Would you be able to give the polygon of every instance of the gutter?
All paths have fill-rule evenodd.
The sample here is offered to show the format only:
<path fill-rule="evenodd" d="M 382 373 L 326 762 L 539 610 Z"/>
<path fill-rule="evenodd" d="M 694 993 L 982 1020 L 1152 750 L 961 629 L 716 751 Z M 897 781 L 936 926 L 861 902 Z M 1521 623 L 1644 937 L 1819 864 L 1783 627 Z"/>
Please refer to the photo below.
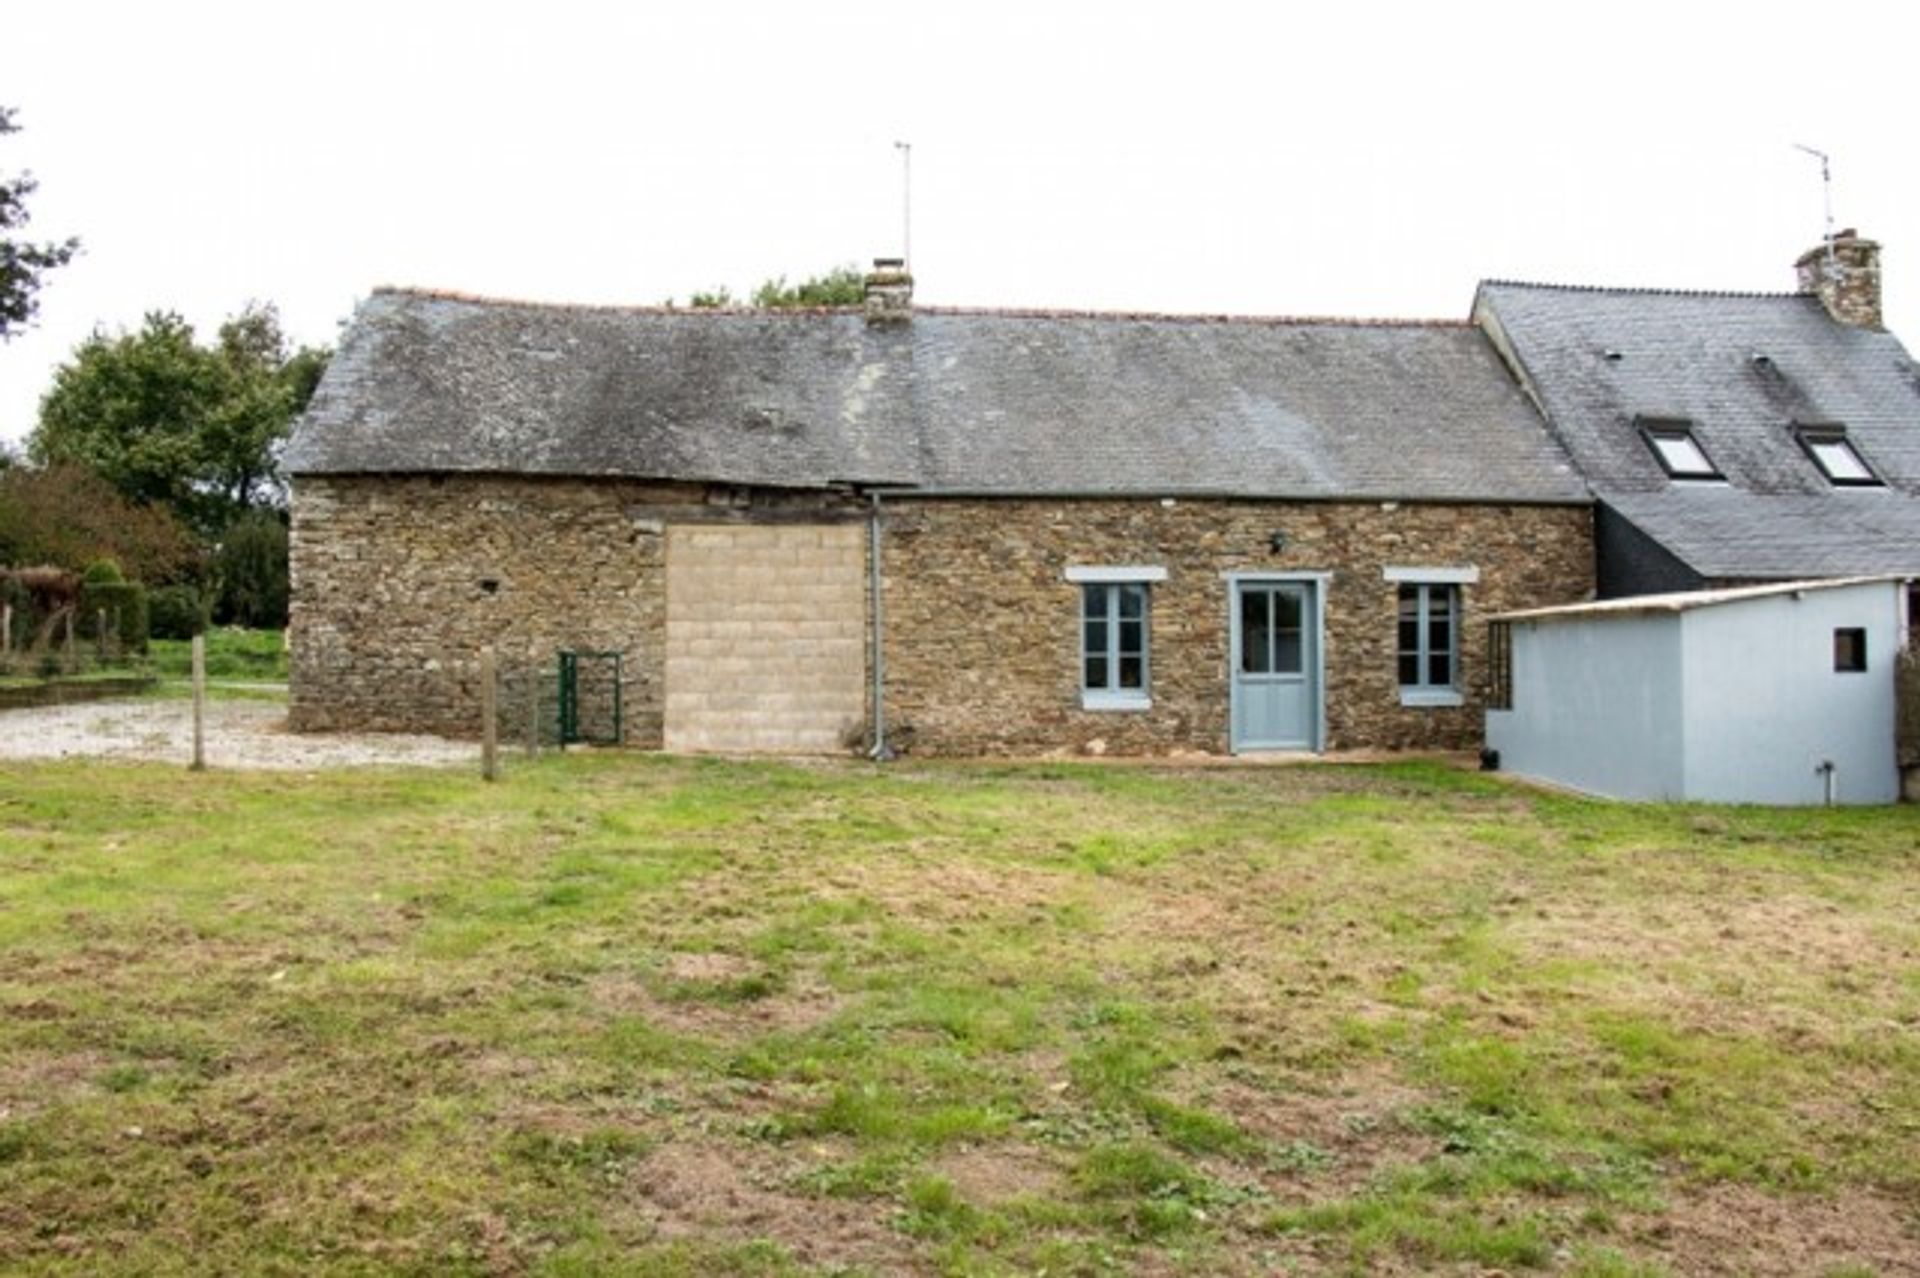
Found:
<path fill-rule="evenodd" d="M 1591 495 L 1544 496 L 1525 498 L 1481 496 L 1443 496 L 1382 493 L 1329 493 L 1249 492 L 1215 489 L 1186 489 L 1174 487 L 1149 490 L 1082 489 L 1032 490 L 1005 488 L 925 487 L 903 486 L 886 490 L 897 499 L 1021 500 L 1026 501 L 1100 500 L 1148 501 L 1179 500 L 1265 503 L 1375 504 L 1396 503 L 1408 505 L 1586 507 L 1596 504 Z"/>

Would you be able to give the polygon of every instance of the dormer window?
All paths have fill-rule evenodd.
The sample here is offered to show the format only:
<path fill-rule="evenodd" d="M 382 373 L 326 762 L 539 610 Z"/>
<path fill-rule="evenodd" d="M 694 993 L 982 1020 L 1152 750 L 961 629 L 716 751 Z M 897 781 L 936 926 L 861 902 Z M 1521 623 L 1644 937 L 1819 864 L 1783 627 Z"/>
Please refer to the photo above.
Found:
<path fill-rule="evenodd" d="M 1690 421 L 1676 419 L 1643 419 L 1638 420 L 1641 431 L 1669 478 L 1683 480 L 1719 480 L 1721 476 L 1695 437 Z"/>
<path fill-rule="evenodd" d="M 1842 425 L 1797 425 L 1796 435 L 1802 447 L 1832 485 L 1850 487 L 1879 486 L 1881 482 L 1850 442 Z"/>

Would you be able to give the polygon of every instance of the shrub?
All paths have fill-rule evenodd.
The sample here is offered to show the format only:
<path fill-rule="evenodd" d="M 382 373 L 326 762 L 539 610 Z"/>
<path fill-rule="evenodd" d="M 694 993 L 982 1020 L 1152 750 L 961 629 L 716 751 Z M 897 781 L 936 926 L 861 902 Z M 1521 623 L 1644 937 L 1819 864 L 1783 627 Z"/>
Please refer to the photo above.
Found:
<path fill-rule="evenodd" d="M 88 562 L 82 576 L 83 583 L 88 585 L 121 583 L 125 581 L 125 577 L 118 562 L 111 557 L 104 557 Z"/>
<path fill-rule="evenodd" d="M 148 598 L 149 633 L 152 638 L 182 640 L 205 631 L 211 622 L 210 602 L 204 592 L 196 585 L 184 584 L 160 587 L 150 592 Z"/>
<path fill-rule="evenodd" d="M 100 612 L 105 612 L 110 634 L 122 654 L 144 653 L 147 649 L 148 631 L 148 612 L 145 589 L 138 584 L 121 581 L 88 581 L 82 585 L 80 597 L 80 615 L 76 620 L 79 633 L 93 636 Z"/>

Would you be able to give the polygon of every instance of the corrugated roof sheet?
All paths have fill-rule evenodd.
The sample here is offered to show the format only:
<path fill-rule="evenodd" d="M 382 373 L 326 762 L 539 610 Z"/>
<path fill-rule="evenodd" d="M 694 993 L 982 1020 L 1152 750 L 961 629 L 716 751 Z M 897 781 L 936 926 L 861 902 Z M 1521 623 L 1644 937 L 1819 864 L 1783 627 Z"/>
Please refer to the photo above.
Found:
<path fill-rule="evenodd" d="M 1475 308 L 1507 341 L 1555 431 L 1598 497 L 1698 571 L 1710 577 L 1815 576 L 1920 568 L 1920 370 L 1892 333 L 1840 326 L 1813 296 L 1584 288 L 1496 281 L 1482 284 Z M 1799 446 L 1794 426 L 1837 422 L 1887 486 L 1872 492 L 1835 489 Z M 1635 425 L 1638 418 L 1683 418 L 1726 481 L 1725 487 L 1670 481 Z"/>
<path fill-rule="evenodd" d="M 1806 592 L 1866 585 L 1890 585 L 1904 579 L 1897 575 L 1867 575 L 1790 581 L 1754 586 L 1634 596 L 1616 599 L 1514 611 L 1490 616 L 1488 621 L 1566 621 L 1616 618 L 1660 613 L 1673 614 L 1740 601 Z"/>
<path fill-rule="evenodd" d="M 548 306 L 384 290 L 363 304 L 288 451 L 291 473 L 474 472 L 633 476 L 789 487 L 852 483 L 1008 493 L 1126 492 L 1495 501 L 1585 501 L 1588 493 L 1483 334 L 1467 324 L 1370 323 L 920 310 L 909 324 L 870 326 L 858 312 L 709 312 Z"/>

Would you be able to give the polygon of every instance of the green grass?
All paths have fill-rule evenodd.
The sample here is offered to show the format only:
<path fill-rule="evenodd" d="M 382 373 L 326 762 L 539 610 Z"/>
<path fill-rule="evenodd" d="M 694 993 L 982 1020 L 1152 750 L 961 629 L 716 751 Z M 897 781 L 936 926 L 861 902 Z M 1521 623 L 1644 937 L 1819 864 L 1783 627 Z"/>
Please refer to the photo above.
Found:
<path fill-rule="evenodd" d="M 1920 813 L 1632 807 L 1536 794 L 1432 765 L 1182 771 L 1069 765 L 798 767 L 591 753 L 518 764 L 498 786 L 435 771 L 240 775 L 81 763 L 0 767 L 0 1257 L 33 1273 L 408 1272 L 583 1274 L 1548 1272 L 1587 1275 L 1904 1272 L 1920 1243 Z"/>
<path fill-rule="evenodd" d="M 282 630 L 250 630 L 237 627 L 215 627 L 206 631 L 206 670 L 208 679 L 277 682 L 285 682 L 288 677 L 287 654 Z M 185 679 L 191 676 L 191 640 L 149 640 L 149 662 L 154 673 L 168 679 Z"/>

